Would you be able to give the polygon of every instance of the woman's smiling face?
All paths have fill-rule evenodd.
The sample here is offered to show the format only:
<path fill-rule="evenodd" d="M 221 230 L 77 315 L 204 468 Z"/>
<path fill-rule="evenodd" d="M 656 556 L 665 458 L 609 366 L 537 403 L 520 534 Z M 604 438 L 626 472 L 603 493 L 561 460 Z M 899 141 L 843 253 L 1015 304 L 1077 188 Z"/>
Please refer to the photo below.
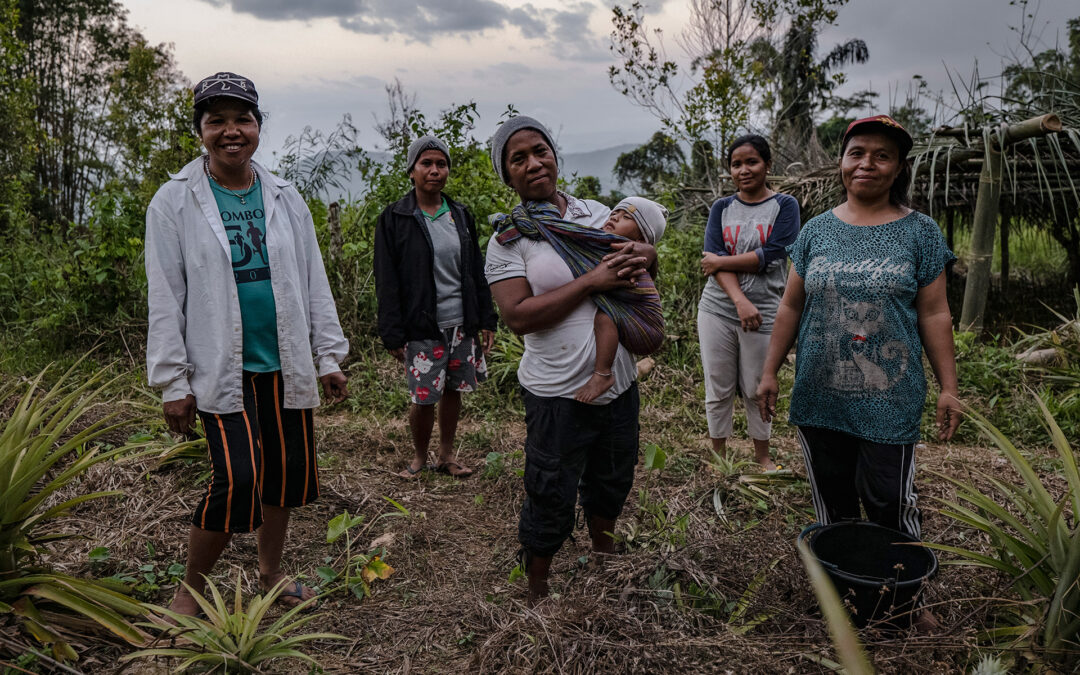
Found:
<path fill-rule="evenodd" d="M 223 98 L 212 103 L 203 115 L 200 124 L 200 138 L 215 165 L 234 169 L 246 167 L 258 146 L 260 127 L 258 121 L 252 113 L 250 104 L 236 99 Z"/>
<path fill-rule="evenodd" d="M 733 150 L 731 154 L 730 167 L 730 173 L 738 191 L 749 194 L 754 194 L 758 192 L 764 187 L 770 164 L 763 159 L 757 149 L 749 143 L 744 143 Z"/>
<path fill-rule="evenodd" d="M 866 133 L 852 136 L 848 141 L 840 161 L 840 168 L 842 183 L 849 196 L 866 201 L 871 201 L 887 195 L 901 168 L 899 148 L 895 140 L 882 133 Z"/>

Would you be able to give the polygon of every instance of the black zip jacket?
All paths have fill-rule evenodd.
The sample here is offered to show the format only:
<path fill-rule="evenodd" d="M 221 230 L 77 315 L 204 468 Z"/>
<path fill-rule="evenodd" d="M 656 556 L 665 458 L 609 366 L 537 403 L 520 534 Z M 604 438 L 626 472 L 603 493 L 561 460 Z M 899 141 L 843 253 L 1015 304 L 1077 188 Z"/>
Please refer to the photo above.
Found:
<path fill-rule="evenodd" d="M 418 205 L 415 190 L 411 190 L 404 198 L 386 207 L 379 217 L 375 233 L 374 268 L 378 309 L 378 333 L 387 349 L 398 349 L 410 340 L 439 339 L 442 334 L 438 327 L 436 312 L 437 300 L 433 266 L 433 247 L 424 216 Z M 497 318 L 485 277 L 473 217 L 463 205 L 446 198 L 459 235 L 461 255 L 460 273 L 464 316 L 463 329 L 468 336 L 476 337 L 481 329 L 496 330 Z"/>

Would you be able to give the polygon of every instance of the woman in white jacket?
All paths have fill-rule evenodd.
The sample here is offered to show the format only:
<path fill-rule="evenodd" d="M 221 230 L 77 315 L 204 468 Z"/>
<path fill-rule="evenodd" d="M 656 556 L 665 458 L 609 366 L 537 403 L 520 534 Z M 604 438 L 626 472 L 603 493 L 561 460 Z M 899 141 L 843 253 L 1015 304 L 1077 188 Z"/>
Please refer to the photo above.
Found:
<path fill-rule="evenodd" d="M 319 494 L 311 410 L 319 404 L 318 379 L 327 398 L 336 403 L 347 397 L 346 378 L 339 366 L 348 350 L 324 270 L 310 212 L 296 189 L 251 160 L 259 142 L 262 119 L 254 84 L 244 77 L 224 72 L 204 79 L 194 88 L 194 127 L 207 151 L 160 188 L 147 210 L 146 246 L 149 316 L 147 363 L 149 384 L 163 390 L 164 416 L 172 432 L 190 433 L 197 415 L 202 419 L 214 474 L 192 518 L 185 582 L 197 593 L 234 532 L 257 532 L 260 587 L 268 590 L 285 579 L 280 562 L 291 508 L 312 502 Z M 295 580 L 283 586 L 282 601 L 293 606 L 315 594 Z M 199 610 L 195 598 L 181 587 L 170 609 L 190 616 Z"/>

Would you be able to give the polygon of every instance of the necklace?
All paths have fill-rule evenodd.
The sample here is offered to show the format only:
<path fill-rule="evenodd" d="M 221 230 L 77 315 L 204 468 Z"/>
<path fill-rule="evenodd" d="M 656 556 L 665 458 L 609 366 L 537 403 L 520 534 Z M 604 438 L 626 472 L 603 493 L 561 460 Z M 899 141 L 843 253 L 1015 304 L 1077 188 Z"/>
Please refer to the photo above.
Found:
<path fill-rule="evenodd" d="M 204 155 L 204 171 L 208 177 L 214 181 L 220 188 L 229 194 L 239 199 L 242 205 L 246 205 L 246 197 L 253 189 L 258 176 L 252 166 L 250 170 L 251 174 L 248 186 L 237 192 L 225 187 L 219 179 L 210 171 L 209 164 L 209 155 Z"/>

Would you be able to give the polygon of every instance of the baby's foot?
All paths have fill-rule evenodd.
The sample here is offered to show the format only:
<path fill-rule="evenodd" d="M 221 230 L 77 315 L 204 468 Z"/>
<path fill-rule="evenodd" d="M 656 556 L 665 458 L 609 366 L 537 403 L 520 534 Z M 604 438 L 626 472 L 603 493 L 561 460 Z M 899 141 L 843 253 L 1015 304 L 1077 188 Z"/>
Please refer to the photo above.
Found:
<path fill-rule="evenodd" d="M 614 378 L 610 373 L 605 376 L 594 372 L 591 376 L 587 383 L 576 392 L 574 397 L 578 402 L 589 403 L 593 401 L 614 385 Z"/>

